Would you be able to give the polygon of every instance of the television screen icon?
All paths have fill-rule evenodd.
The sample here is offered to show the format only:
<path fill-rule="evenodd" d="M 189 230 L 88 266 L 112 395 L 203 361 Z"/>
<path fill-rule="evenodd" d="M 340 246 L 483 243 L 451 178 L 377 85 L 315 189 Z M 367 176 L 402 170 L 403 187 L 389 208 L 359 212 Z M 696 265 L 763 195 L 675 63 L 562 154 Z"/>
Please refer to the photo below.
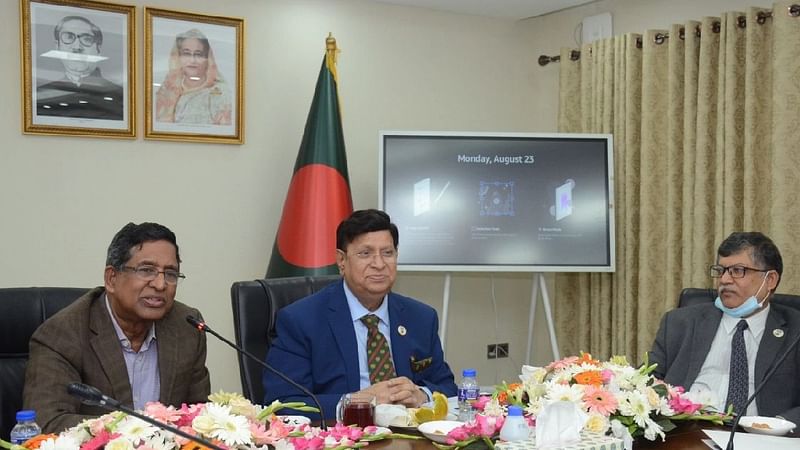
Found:
<path fill-rule="evenodd" d="M 427 212 L 431 209 L 430 192 L 431 180 L 430 178 L 426 178 L 419 181 L 414 184 L 414 217 L 418 216 Z"/>
<path fill-rule="evenodd" d="M 556 188 L 555 193 L 555 218 L 557 222 L 571 215 L 573 211 L 572 192 L 575 182 L 569 179 L 566 183 Z"/>

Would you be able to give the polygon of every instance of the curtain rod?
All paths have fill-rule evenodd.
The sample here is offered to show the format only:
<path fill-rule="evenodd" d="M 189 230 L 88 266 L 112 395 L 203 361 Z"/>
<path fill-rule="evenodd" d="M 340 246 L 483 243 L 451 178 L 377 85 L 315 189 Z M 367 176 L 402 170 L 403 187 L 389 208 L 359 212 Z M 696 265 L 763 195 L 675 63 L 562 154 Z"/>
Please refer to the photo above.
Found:
<path fill-rule="evenodd" d="M 560 55 L 550 56 L 542 54 L 538 58 L 538 65 L 545 66 L 552 62 L 560 62 Z M 772 11 L 761 11 L 756 14 L 756 21 L 759 25 L 763 25 L 767 20 L 773 16 Z M 787 7 L 787 15 L 791 17 L 800 17 L 800 4 L 793 4 Z M 656 33 L 653 38 L 654 44 L 661 45 L 669 38 L 669 33 Z M 746 28 L 746 16 L 737 16 L 737 26 L 740 28 Z M 580 59 L 580 51 L 574 50 L 570 50 L 570 61 L 576 61 Z M 714 21 L 711 28 L 713 33 L 719 33 L 721 30 L 721 21 Z M 685 40 L 685 27 L 681 27 L 679 31 L 679 39 Z M 643 44 L 641 37 L 636 37 L 636 48 L 641 49 Z M 701 30 L 700 25 L 697 25 L 694 30 L 697 37 L 701 37 Z"/>

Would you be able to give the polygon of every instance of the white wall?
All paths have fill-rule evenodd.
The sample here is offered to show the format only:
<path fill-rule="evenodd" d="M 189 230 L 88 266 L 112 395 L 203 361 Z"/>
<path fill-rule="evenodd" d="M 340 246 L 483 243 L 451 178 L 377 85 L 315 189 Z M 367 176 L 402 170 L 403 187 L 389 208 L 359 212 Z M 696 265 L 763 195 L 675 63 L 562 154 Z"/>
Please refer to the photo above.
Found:
<path fill-rule="evenodd" d="M 573 45 L 573 30 L 583 16 L 612 11 L 616 32 L 637 31 L 756 2 L 715 0 L 704 1 L 609 0 L 522 22 L 481 18 L 353 0 L 199 0 L 126 0 L 137 7 L 139 136 L 143 123 L 142 70 L 143 43 L 142 6 L 244 17 L 246 21 L 246 82 L 245 144 L 240 146 L 131 140 L 21 135 L 19 13 L 17 1 L 3 0 L 0 9 L 7 25 L 0 29 L 0 45 L 5 63 L 0 66 L 0 137 L 0 286 L 92 286 L 101 284 L 105 250 L 113 234 L 126 222 L 157 221 L 176 231 L 188 279 L 179 287 L 178 298 L 200 308 L 212 326 L 232 338 L 229 288 L 233 281 L 260 278 L 265 272 L 286 191 L 308 111 L 328 32 L 333 32 L 342 51 L 339 61 L 340 92 L 352 190 L 356 209 L 377 206 L 377 132 L 382 129 L 410 129 L 488 131 L 555 131 L 557 112 L 557 63 L 542 69 L 535 62 L 540 53 L 557 54 L 560 47 Z M 531 275 L 503 274 L 495 276 L 494 305 L 489 274 L 464 274 L 453 277 L 447 353 L 454 372 L 468 366 L 477 366 L 481 385 L 514 379 L 525 358 Z M 441 311 L 442 274 L 401 273 L 395 290 L 427 302 Z M 240 390 L 235 353 L 215 342 L 208 343 L 213 389 Z M 545 363 L 551 359 L 541 310 L 537 312 L 535 363 Z M 510 341 L 512 358 L 489 362 L 485 359 L 486 343 Z"/>
<path fill-rule="evenodd" d="M 329 32 L 333 32 L 342 51 L 339 60 L 340 92 L 354 203 L 357 208 L 377 207 L 377 146 L 379 129 L 484 130 L 533 131 L 528 79 L 534 70 L 518 25 L 511 21 L 486 19 L 357 1 L 299 0 L 239 0 L 222 3 L 216 0 L 135 0 L 139 46 L 138 126 L 142 135 L 143 5 L 246 18 L 246 65 L 245 144 L 240 146 L 152 141 L 21 135 L 18 1 L 3 0 L 0 11 L 8 26 L 0 28 L 5 63 L 0 68 L 0 92 L 5 104 L 0 110 L 0 212 L 0 248 L 0 286 L 92 286 L 101 284 L 105 250 L 113 234 L 128 221 L 158 221 L 177 233 L 187 280 L 179 286 L 178 298 L 200 308 L 213 327 L 232 338 L 229 289 L 233 281 L 258 278 L 264 275 Z M 485 292 L 489 283 L 485 277 L 465 277 L 467 282 L 454 281 L 452 313 L 453 367 L 485 363 L 485 350 L 475 351 L 455 342 L 457 335 L 473 335 L 473 330 L 456 330 L 462 320 L 487 312 L 486 292 L 475 295 L 475 285 Z M 209 362 L 213 389 L 240 390 L 234 352 L 215 342 L 209 342 Z M 397 289 L 440 307 L 442 275 L 402 275 Z M 502 308 L 526 315 L 526 297 L 521 305 Z M 509 378 L 519 370 L 508 366 Z M 516 297 L 498 300 L 512 304 Z"/>

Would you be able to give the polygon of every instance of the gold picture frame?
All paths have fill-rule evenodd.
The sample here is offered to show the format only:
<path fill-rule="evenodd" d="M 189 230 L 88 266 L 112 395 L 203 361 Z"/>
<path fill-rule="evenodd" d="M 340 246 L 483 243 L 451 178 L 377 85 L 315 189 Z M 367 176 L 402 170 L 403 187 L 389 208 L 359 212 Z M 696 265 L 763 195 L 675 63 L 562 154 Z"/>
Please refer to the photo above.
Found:
<path fill-rule="evenodd" d="M 32 134 L 132 138 L 136 136 L 135 43 L 135 6 L 89 0 L 20 0 L 23 114 L 23 133 Z"/>
<path fill-rule="evenodd" d="M 243 80 L 244 62 L 244 20 L 240 18 L 207 15 L 146 7 L 144 11 L 145 51 L 145 138 L 184 141 L 242 144 L 244 140 L 244 84 Z"/>

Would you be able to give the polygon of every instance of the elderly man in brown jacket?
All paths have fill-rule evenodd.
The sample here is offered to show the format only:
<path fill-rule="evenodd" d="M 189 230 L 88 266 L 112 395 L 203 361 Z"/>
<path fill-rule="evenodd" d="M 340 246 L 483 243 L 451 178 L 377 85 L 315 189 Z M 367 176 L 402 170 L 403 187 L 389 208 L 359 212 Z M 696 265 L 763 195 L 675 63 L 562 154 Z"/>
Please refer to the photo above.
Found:
<path fill-rule="evenodd" d="M 177 282 L 184 276 L 179 271 L 180 257 L 174 233 L 164 226 L 154 223 L 128 224 L 116 234 L 109 247 L 104 275 L 105 286 L 93 289 L 40 326 L 31 338 L 24 393 L 24 408 L 37 410 L 37 420 L 45 432 L 59 432 L 87 418 L 105 414 L 106 410 L 85 405 L 67 393 L 67 385 L 76 382 L 88 384 L 128 406 L 142 409 L 147 402 L 155 401 L 178 406 L 182 403 L 205 402 L 210 391 L 209 373 L 205 365 L 206 353 L 206 337 L 185 322 L 188 314 L 199 316 L 199 312 L 175 300 Z"/>

